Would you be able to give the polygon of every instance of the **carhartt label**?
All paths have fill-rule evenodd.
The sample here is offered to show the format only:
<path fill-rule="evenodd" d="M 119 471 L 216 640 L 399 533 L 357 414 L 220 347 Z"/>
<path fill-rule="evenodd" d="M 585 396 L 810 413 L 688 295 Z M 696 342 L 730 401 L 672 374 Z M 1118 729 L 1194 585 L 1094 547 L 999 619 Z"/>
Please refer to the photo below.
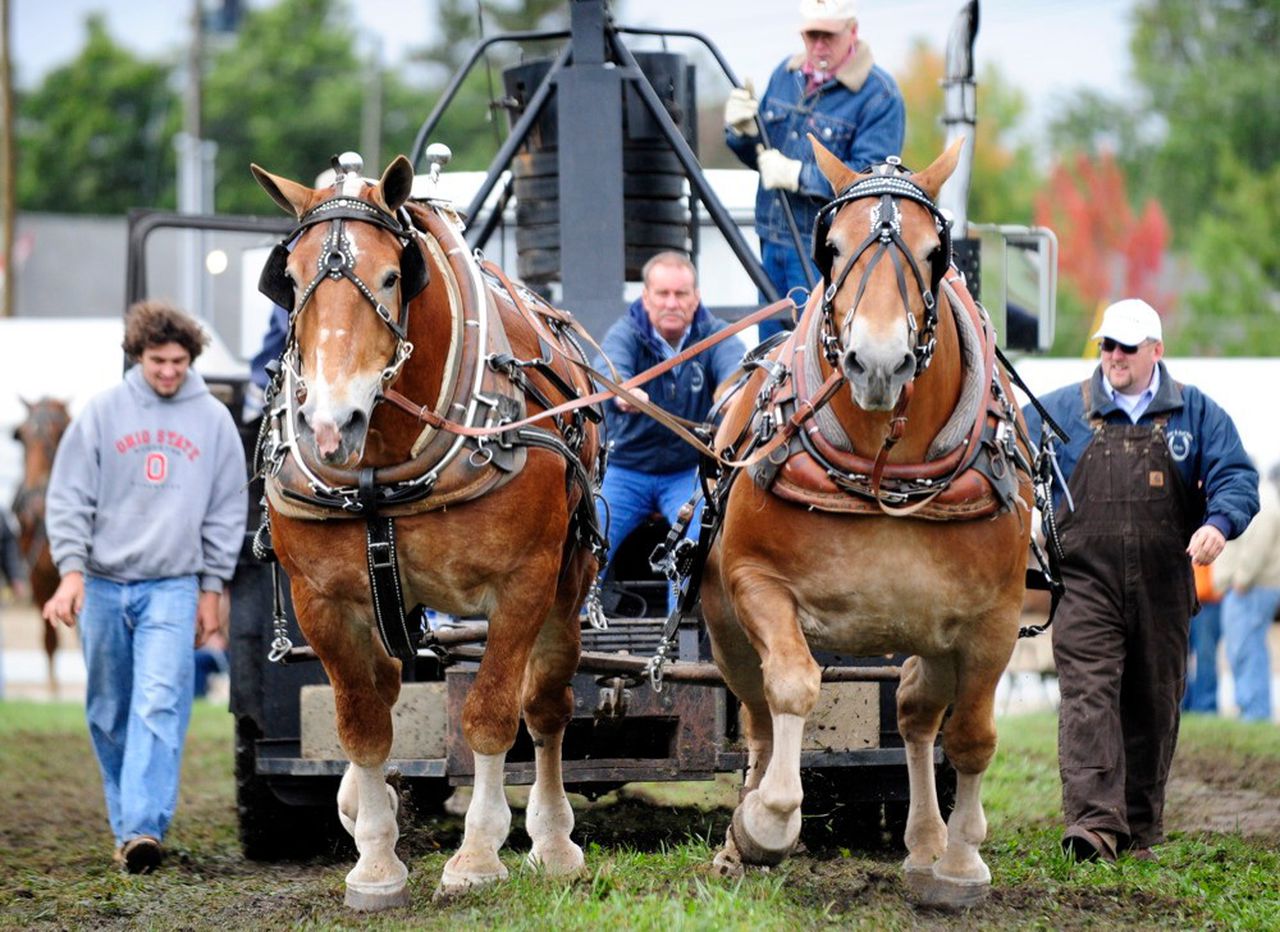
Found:
<path fill-rule="evenodd" d="M 1163 487 L 1165 483 L 1164 473 L 1160 471 L 1151 471 L 1149 474 L 1149 486 L 1155 488 Z"/>

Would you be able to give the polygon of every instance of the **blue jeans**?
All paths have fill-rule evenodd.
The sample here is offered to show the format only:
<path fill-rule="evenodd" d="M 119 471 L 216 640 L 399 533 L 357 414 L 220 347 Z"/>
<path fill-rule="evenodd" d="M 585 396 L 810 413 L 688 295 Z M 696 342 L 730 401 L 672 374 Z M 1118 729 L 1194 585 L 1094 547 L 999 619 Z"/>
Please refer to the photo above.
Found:
<path fill-rule="evenodd" d="M 764 271 L 777 289 L 780 297 L 785 297 L 792 288 L 800 287 L 808 291 L 810 287 L 806 279 L 801 258 L 792 246 L 763 241 L 761 245 L 761 260 Z M 761 341 L 784 329 L 783 323 L 779 320 L 767 320 L 758 325 L 759 337 Z M 815 283 L 820 280 L 820 276 L 811 259 L 807 255 L 803 261 L 811 269 Z M 807 247 L 812 231 L 802 230 L 802 239 Z M 803 296 L 796 294 L 796 303 L 802 311 L 804 306 Z M 758 296 L 762 304 L 768 303 L 767 296 L 761 291 Z"/>
<path fill-rule="evenodd" d="M 1222 625 L 1227 657 L 1234 681 L 1235 699 L 1243 721 L 1271 721 L 1271 674 L 1266 635 L 1280 601 L 1280 589 L 1255 587 L 1242 593 L 1233 589 L 1224 596 L 1222 604 Z"/>
<path fill-rule="evenodd" d="M 606 470 L 600 494 L 608 506 L 608 526 L 609 548 L 607 562 L 600 572 L 603 577 L 622 542 L 654 512 L 660 512 L 670 524 L 674 524 L 681 506 L 691 498 L 698 484 L 697 467 L 674 473 L 656 474 L 610 465 Z M 685 534 L 689 537 L 696 537 L 702 504 L 701 499 Z M 675 594 L 668 591 L 668 610 L 675 608 Z"/>
<path fill-rule="evenodd" d="M 85 600 L 79 623 L 88 676 L 86 714 L 91 740 L 100 766 L 109 820 L 117 845 L 143 834 L 162 840 L 176 808 L 182 751 L 191 710 L 194 679 L 194 644 L 198 585 L 196 576 L 120 583 L 86 575 Z"/>
<path fill-rule="evenodd" d="M 1217 695 L 1218 691 L 1217 658 L 1218 647 L 1221 636 L 1221 603 L 1202 603 L 1201 610 L 1190 620 L 1190 642 L 1192 669 L 1187 681 L 1187 688 L 1182 701 L 1183 711 L 1214 714 L 1218 711 Z"/>

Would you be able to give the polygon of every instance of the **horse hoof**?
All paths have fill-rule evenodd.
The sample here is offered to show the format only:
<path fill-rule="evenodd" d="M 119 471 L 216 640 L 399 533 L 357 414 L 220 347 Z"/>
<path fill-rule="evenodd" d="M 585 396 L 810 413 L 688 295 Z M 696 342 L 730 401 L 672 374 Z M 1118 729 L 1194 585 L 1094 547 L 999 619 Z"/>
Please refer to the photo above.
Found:
<path fill-rule="evenodd" d="M 729 831 L 729 841 L 738 853 L 741 863 L 762 866 L 776 866 L 786 859 L 794 847 L 793 845 L 781 850 L 768 849 L 758 845 L 746 831 L 743 819 L 743 808 L 741 804 L 734 812 Z"/>
<path fill-rule="evenodd" d="M 372 912 L 403 907 L 410 905 L 410 894 L 402 880 L 398 889 L 380 889 L 375 885 L 364 885 L 354 886 L 348 882 L 344 902 L 347 907 L 355 911 Z"/>
<path fill-rule="evenodd" d="M 971 908 L 983 902 L 989 894 L 991 886 L 990 881 L 967 881 L 940 877 L 931 869 L 912 868 L 905 871 L 905 880 L 909 900 L 916 905 L 947 910 L 959 910 Z"/>
<path fill-rule="evenodd" d="M 549 876 L 568 877 L 579 875 L 585 869 L 585 860 L 581 847 L 571 841 L 558 845 L 547 845 L 529 852 L 525 860 L 526 866 L 532 869 L 545 871 Z"/>
<path fill-rule="evenodd" d="M 460 870 L 457 865 L 458 857 L 456 853 L 444 867 L 439 884 L 433 895 L 433 901 L 440 902 L 463 894 L 473 889 L 508 878 L 508 870 L 495 856 L 492 867 L 481 869 Z"/>

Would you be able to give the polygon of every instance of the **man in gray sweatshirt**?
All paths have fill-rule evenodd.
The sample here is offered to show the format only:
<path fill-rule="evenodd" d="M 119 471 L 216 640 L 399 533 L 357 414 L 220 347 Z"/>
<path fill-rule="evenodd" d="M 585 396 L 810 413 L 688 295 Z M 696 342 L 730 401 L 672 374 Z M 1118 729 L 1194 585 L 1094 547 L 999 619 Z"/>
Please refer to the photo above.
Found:
<path fill-rule="evenodd" d="M 90 735 L 100 766 L 117 861 L 130 873 L 148 873 L 163 859 L 162 842 L 176 807 L 181 757 L 193 698 L 193 649 L 219 628 L 219 596 L 233 574 L 245 530 L 247 510 L 246 473 L 242 443 L 229 410 L 211 395 L 200 375 L 190 368 L 208 339 L 197 322 L 168 305 L 142 301 L 127 312 L 123 349 L 133 364 L 120 384 L 94 397 L 70 426 L 58 449 L 47 494 L 47 530 L 62 583 L 42 611 L 47 622 L 79 626 L 88 674 L 86 712 Z"/>

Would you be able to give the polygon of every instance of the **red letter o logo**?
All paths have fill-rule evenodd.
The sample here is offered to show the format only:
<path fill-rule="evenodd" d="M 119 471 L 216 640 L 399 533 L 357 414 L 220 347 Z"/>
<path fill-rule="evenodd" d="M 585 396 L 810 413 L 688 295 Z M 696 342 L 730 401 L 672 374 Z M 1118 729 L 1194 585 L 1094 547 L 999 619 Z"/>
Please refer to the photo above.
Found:
<path fill-rule="evenodd" d="M 167 475 L 167 457 L 162 453 L 156 452 L 148 453 L 145 463 L 145 474 L 148 481 L 155 483 L 163 482 Z"/>

